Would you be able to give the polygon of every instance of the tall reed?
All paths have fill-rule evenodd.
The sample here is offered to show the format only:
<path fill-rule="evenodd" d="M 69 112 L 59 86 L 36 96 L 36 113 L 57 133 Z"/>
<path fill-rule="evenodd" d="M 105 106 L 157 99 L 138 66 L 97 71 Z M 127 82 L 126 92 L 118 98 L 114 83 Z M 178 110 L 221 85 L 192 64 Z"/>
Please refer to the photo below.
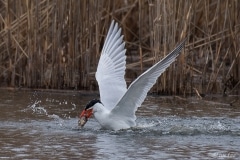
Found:
<path fill-rule="evenodd" d="M 72 89 L 78 89 L 97 90 L 97 84 L 94 76 L 101 51 L 111 20 L 115 19 L 122 27 L 127 50 L 127 66 L 126 79 L 128 84 L 149 67 L 167 55 L 184 37 L 189 37 L 183 53 L 178 59 L 161 77 L 151 91 L 156 93 L 175 94 L 189 94 L 197 90 L 201 93 L 240 93 L 240 62 L 239 53 L 240 35 L 239 31 L 240 25 L 240 5 L 239 1 L 226 1 L 190 0 L 186 1 L 182 0 L 134 0 L 126 1 L 118 0 L 114 1 L 108 0 L 83 0 L 79 1 L 73 0 L 46 0 L 38 1 L 28 0 L 24 1 L 0 0 L 0 86 L 39 88 Z"/>

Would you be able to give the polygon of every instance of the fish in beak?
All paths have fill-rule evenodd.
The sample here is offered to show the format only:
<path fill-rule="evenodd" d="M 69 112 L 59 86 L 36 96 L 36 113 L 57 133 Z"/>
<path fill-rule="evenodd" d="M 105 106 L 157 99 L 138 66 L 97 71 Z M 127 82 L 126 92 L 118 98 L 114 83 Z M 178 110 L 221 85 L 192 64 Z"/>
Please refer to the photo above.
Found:
<path fill-rule="evenodd" d="M 82 112 L 79 117 L 80 118 L 78 122 L 78 125 L 82 127 L 87 123 L 89 117 L 90 118 L 92 116 L 93 112 L 93 106 L 97 103 L 101 103 L 101 101 L 97 99 L 93 99 L 95 100 L 90 101 L 86 106 L 84 110 Z"/>
<path fill-rule="evenodd" d="M 84 127 L 84 126 L 87 122 L 89 117 L 90 118 L 91 117 L 93 113 L 93 109 L 92 108 L 90 109 L 86 109 L 88 110 L 84 109 L 80 115 L 78 123 L 79 126 Z"/>

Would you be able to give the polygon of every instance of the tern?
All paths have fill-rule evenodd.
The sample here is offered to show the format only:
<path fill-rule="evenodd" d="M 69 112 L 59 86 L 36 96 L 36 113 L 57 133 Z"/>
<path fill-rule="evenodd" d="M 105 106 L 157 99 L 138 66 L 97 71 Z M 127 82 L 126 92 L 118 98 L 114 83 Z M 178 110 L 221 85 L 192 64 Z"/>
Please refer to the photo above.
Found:
<path fill-rule="evenodd" d="M 81 112 L 80 117 L 79 124 L 82 128 L 91 116 L 93 114 L 95 118 L 103 128 L 113 130 L 115 131 L 123 129 L 127 129 L 136 126 L 136 117 L 135 113 L 141 105 L 146 97 L 148 92 L 156 82 L 158 78 L 176 59 L 180 53 L 185 44 L 186 38 L 172 51 L 164 58 L 143 73 L 136 79 L 130 84 L 128 88 L 124 77 L 125 73 L 126 66 L 125 43 L 123 40 L 123 35 L 121 35 L 121 29 L 115 21 L 113 20 L 111 24 L 103 47 L 95 76 L 98 83 L 100 95 L 100 100 L 96 99 L 92 100 L 86 105 L 84 110 Z"/>

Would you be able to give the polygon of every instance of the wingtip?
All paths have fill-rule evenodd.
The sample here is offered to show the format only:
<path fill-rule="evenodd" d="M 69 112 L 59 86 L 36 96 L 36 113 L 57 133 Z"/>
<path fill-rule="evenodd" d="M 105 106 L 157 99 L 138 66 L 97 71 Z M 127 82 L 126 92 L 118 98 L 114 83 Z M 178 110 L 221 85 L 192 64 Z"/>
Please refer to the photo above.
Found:
<path fill-rule="evenodd" d="M 187 37 L 184 37 L 180 43 L 180 45 L 185 45 L 186 42 L 189 37 L 189 35 L 185 36 Z"/>
<path fill-rule="evenodd" d="M 108 35 L 109 37 L 112 33 L 117 32 L 120 30 L 121 33 L 121 28 L 119 27 L 117 22 L 115 20 L 111 20 L 113 21 L 111 22 L 107 36 L 106 40 L 108 37 Z"/>
<path fill-rule="evenodd" d="M 114 30 L 112 29 L 115 28 L 115 21 L 113 19 L 110 25 L 109 30 L 110 31 Z"/>
<path fill-rule="evenodd" d="M 113 19 L 111 23 L 110 28 L 112 27 L 113 28 L 117 27 L 118 29 L 118 23 Z"/>
<path fill-rule="evenodd" d="M 185 44 L 185 43 L 188 38 L 188 36 L 187 36 L 179 43 L 181 44 Z"/>
<path fill-rule="evenodd" d="M 111 23 L 111 25 L 113 25 L 117 22 L 113 19 Z"/>

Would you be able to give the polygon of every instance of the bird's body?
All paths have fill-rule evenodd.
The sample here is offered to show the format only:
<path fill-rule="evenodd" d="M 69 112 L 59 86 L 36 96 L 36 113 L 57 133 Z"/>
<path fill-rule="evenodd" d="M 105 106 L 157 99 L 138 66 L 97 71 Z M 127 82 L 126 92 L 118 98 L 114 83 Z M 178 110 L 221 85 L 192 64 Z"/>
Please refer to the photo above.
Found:
<path fill-rule="evenodd" d="M 110 113 L 112 112 L 105 108 L 104 107 L 104 106 L 100 104 L 97 104 L 97 105 L 93 107 L 93 113 L 95 118 L 103 128 L 112 130 L 116 130 L 125 129 L 135 126 L 136 125 L 131 125 L 128 123 L 126 123 L 125 119 L 123 119 L 120 117 L 116 115 Z"/>
<path fill-rule="evenodd" d="M 138 107 L 140 107 L 147 95 L 147 93 L 156 82 L 157 78 L 173 63 L 183 47 L 185 42 L 185 40 L 181 42 L 178 46 L 163 59 L 154 65 L 142 74 L 134 81 L 130 85 L 127 89 L 126 82 L 124 78 L 126 66 L 126 57 L 125 55 L 126 49 L 124 48 L 125 44 L 123 41 L 123 36 L 121 36 L 121 30 L 116 23 L 112 22 L 106 38 L 101 55 L 98 66 L 96 74 L 96 79 L 99 85 L 100 97 L 101 100 L 93 100 L 86 106 L 84 111 L 81 113 L 80 117 L 85 117 L 89 118 L 93 112 L 95 118 L 103 128 L 114 130 L 126 129 L 132 127 L 136 126 L 136 118 L 135 113 Z M 86 122 L 81 124 L 81 126 L 84 126 Z"/>

